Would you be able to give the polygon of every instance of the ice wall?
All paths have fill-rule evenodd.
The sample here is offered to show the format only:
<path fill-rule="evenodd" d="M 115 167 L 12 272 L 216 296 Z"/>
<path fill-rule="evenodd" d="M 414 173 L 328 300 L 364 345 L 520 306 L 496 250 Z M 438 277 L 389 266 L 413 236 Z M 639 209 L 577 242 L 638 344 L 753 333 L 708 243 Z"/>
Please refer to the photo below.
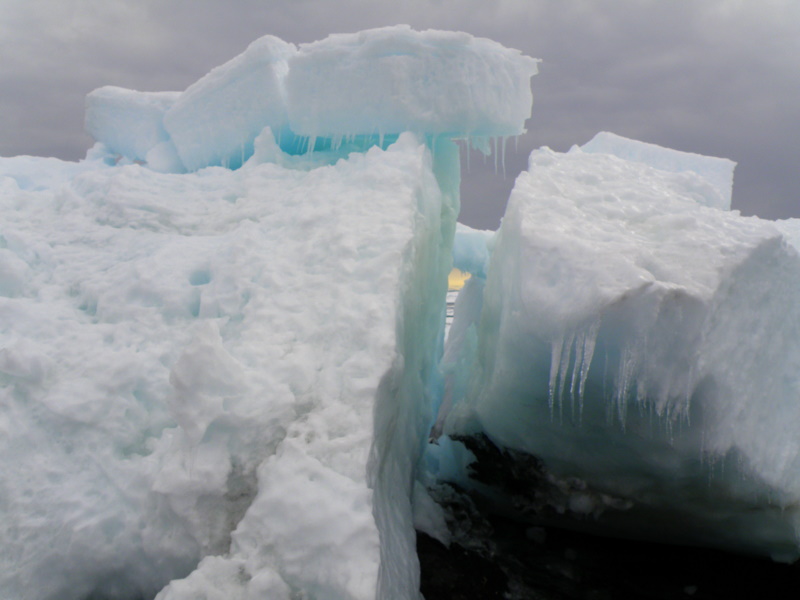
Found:
<path fill-rule="evenodd" d="M 554 479 L 573 491 L 567 504 L 552 507 L 573 516 L 569 526 L 622 535 L 717 546 L 792 560 L 798 556 L 799 457 L 796 424 L 800 418 L 798 359 L 800 355 L 800 259 L 772 223 L 703 206 L 708 183 L 695 168 L 679 173 L 606 153 L 589 153 L 576 149 L 564 155 L 543 148 L 531 154 L 529 169 L 518 177 L 494 247 L 485 290 L 471 387 L 450 413 L 445 430 L 455 434 L 483 431 L 500 445 L 542 458 Z"/>

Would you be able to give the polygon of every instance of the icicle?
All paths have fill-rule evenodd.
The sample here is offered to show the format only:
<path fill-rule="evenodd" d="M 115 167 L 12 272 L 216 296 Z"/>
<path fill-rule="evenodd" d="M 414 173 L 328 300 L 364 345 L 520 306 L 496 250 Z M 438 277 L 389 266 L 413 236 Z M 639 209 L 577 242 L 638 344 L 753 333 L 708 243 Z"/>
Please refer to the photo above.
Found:
<path fill-rule="evenodd" d="M 574 343 L 574 334 L 570 333 L 562 342 L 561 353 L 558 392 L 559 418 L 562 419 L 563 411 L 563 397 L 566 386 L 566 378 L 571 363 L 572 351 Z"/>
<path fill-rule="evenodd" d="M 551 422 L 554 417 L 554 409 L 555 399 L 557 392 L 557 382 L 560 369 L 560 364 L 563 342 L 563 337 L 551 341 L 551 360 L 549 382 L 549 391 L 548 404 L 550 412 Z"/>
<path fill-rule="evenodd" d="M 575 404 L 577 383 L 579 378 L 580 367 L 582 364 L 584 359 L 583 355 L 585 343 L 585 332 L 581 332 L 576 335 L 574 344 L 575 348 L 575 353 L 570 384 L 570 401 L 571 415 L 574 420 L 575 417 Z"/>
<path fill-rule="evenodd" d="M 579 405 L 579 424 L 582 420 L 582 416 L 585 393 L 585 386 L 593 358 L 593 355 L 595 350 L 597 337 L 599 332 L 600 322 L 596 320 L 589 328 L 584 337 L 583 357 L 580 368 L 580 378 L 578 391 Z"/>
<path fill-rule="evenodd" d="M 494 159 L 494 173 L 497 174 L 498 172 L 498 163 L 497 138 L 492 136 L 492 152 Z"/>
<path fill-rule="evenodd" d="M 614 403 L 617 409 L 617 415 L 624 431 L 626 420 L 627 398 L 629 394 L 629 386 L 632 380 L 632 374 L 635 361 L 630 350 L 626 349 L 622 354 L 620 361 L 620 365 L 617 386 Z"/>
<path fill-rule="evenodd" d="M 501 161 L 503 178 L 505 179 L 506 175 L 505 162 L 505 149 L 507 140 L 507 136 L 501 136 Z"/>

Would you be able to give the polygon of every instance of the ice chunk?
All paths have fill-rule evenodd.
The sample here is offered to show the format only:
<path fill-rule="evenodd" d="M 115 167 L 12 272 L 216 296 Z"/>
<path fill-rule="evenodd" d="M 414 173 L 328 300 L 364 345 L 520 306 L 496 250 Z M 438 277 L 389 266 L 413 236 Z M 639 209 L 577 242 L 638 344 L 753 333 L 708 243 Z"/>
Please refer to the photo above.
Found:
<path fill-rule="evenodd" d="M 655 168 L 675 173 L 690 171 L 699 175 L 707 181 L 712 189 L 702 189 L 699 185 L 695 190 L 696 198 L 705 205 L 725 210 L 730 210 L 735 162 L 725 158 L 710 157 L 697 154 L 670 149 L 653 144 L 630 139 L 607 132 L 600 132 L 591 140 L 580 147 L 583 152 L 611 154 L 625 160 L 647 164 Z"/>
<path fill-rule="evenodd" d="M 226 63 L 214 69 L 187 89 L 165 115 L 164 124 L 185 167 L 192 171 L 208 166 L 222 166 L 237 169 L 253 154 L 253 141 L 268 125 L 276 135 L 284 129 L 287 121 L 284 82 L 288 68 L 287 61 L 296 51 L 295 46 L 272 36 L 264 36 L 249 45 L 245 52 Z"/>
<path fill-rule="evenodd" d="M 531 109 L 530 79 L 537 71 L 537 61 L 490 40 L 473 37 L 465 33 L 434 31 L 417 32 L 406 26 L 395 26 L 349 34 L 336 34 L 317 42 L 301 45 L 298 53 L 291 58 L 287 82 L 289 119 L 294 133 L 315 137 L 397 133 L 409 130 L 421 133 L 456 136 L 508 136 L 521 134 Z"/>
<path fill-rule="evenodd" d="M 605 154 L 574 152 L 560 154 L 544 149 L 531 154 L 529 170 L 518 177 L 492 254 L 479 330 L 477 378 L 463 401 L 452 409 L 445 430 L 457 432 L 486 431 L 498 444 L 540 456 L 554 478 L 576 477 L 589 486 L 580 493 L 607 494 L 628 510 L 609 509 L 590 525 L 596 531 L 710 545 L 792 559 L 799 556 L 800 446 L 794 424 L 800 420 L 798 361 L 800 356 L 800 259 L 772 223 L 706 207 L 696 202 L 698 176 L 668 172 Z"/>
<path fill-rule="evenodd" d="M 454 267 L 470 274 L 485 278 L 490 256 L 490 247 L 496 231 L 474 229 L 458 222 L 453 247 L 453 255 Z"/>
<path fill-rule="evenodd" d="M 436 31 L 415 32 L 406 25 L 332 37 L 297 48 L 271 35 L 254 41 L 242 54 L 207 74 L 182 93 L 145 93 L 111 87 L 98 88 L 87 97 L 86 129 L 99 141 L 128 160 L 143 161 L 160 172 L 195 171 L 212 165 L 237 169 L 253 155 L 255 140 L 268 126 L 281 150 L 294 155 L 316 150 L 336 150 L 350 143 L 357 152 L 376 144 L 385 149 L 401 132 L 410 131 L 431 136 L 474 137 L 479 144 L 489 138 L 521 134 L 531 109 L 530 77 L 535 74 L 537 61 L 491 41 L 460 33 Z"/>
<path fill-rule="evenodd" d="M 429 423 L 433 382 L 457 196 L 441 188 L 435 174 L 445 153 L 436 156 L 408 133 L 385 151 L 376 148 L 322 168 L 292 169 L 256 162 L 236 171 L 212 168 L 188 175 L 161 174 L 138 165 L 112 167 L 95 160 L 55 189 L 25 190 L 14 184 L 0 188 L 0 272 L 4 294 L 0 294 L 0 477 L 4 517 L 0 523 L 0 590 L 9 598 L 80 600 L 87 597 L 152 598 L 240 597 L 415 598 L 417 587 L 411 502 L 412 471 Z M 67 174 L 59 160 L 36 165 Z"/>
<path fill-rule="evenodd" d="M 163 125 L 164 115 L 179 97 L 180 92 L 143 92 L 112 86 L 105 86 L 92 91 L 86 98 L 85 129 L 95 140 L 104 144 L 113 152 L 132 160 L 146 161 L 148 153 L 159 144 L 170 139 Z"/>

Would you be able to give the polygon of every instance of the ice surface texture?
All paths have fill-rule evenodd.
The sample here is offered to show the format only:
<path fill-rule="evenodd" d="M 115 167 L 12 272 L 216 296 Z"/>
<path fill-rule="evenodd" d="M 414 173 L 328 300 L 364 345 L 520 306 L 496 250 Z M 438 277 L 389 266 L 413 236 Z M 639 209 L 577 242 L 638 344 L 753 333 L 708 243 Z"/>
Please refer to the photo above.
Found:
<path fill-rule="evenodd" d="M 482 138 L 520 134 L 531 107 L 529 81 L 537 62 L 491 42 L 462 34 L 393 28 L 336 36 L 298 48 L 267 35 L 181 93 L 148 93 L 102 87 L 87 98 L 87 129 L 100 141 L 81 164 L 22 157 L 0 160 L 0 502 L 0 596 L 29 600 L 155 597 L 159 600 L 234 599 L 417 600 L 418 582 L 413 523 L 446 540 L 442 515 L 414 478 L 462 471 L 468 459 L 446 435 L 420 464 L 428 434 L 485 432 L 500 445 L 539 456 L 568 501 L 557 509 L 580 516 L 595 529 L 712 545 L 792 559 L 798 557 L 800 374 L 800 257 L 782 233 L 796 238 L 797 223 L 772 224 L 728 211 L 733 163 L 665 149 L 605 134 L 566 154 L 537 150 L 516 184 L 499 234 L 456 228 L 460 172 L 455 137 Z M 446 350 L 443 345 L 446 280 L 453 262 L 474 274 L 461 293 Z"/>
<path fill-rule="evenodd" d="M 800 455 L 796 425 L 800 417 L 798 361 L 800 354 L 800 258 L 771 223 L 704 206 L 709 182 L 694 170 L 661 169 L 663 157 L 671 151 L 653 151 L 655 167 L 645 164 L 640 145 L 616 137 L 614 153 L 588 153 L 577 148 L 564 155 L 544 149 L 532 153 L 529 168 L 517 180 L 493 250 L 483 301 L 472 387 L 452 410 L 445 431 L 468 432 L 483 430 L 501 445 L 539 455 L 556 477 L 580 480 L 571 508 L 579 514 L 600 516 L 585 526 L 682 542 L 703 543 L 790 559 L 798 556 L 797 509 L 800 492 Z M 636 161 L 618 158 L 633 148 Z"/>
<path fill-rule="evenodd" d="M 404 25 L 335 36 L 296 47 L 270 35 L 253 42 L 242 54 L 207 74 L 180 94 L 152 94 L 106 87 L 92 92 L 87 100 L 86 129 L 93 137 L 127 159 L 145 161 L 158 171 L 194 171 L 207 166 L 240 167 L 253 153 L 254 139 L 269 126 L 281 148 L 292 155 L 357 139 L 369 146 L 406 131 L 435 136 L 487 138 L 522 134 L 531 109 L 530 77 L 536 73 L 537 61 L 493 42 L 463 33 L 436 31 L 417 32 Z"/>

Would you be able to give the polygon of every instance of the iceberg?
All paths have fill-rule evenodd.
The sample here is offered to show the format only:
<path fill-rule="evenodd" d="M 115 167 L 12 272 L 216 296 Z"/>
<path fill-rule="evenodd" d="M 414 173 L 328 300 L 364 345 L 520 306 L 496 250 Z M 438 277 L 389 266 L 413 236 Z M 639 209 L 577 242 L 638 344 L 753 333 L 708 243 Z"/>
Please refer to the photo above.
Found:
<path fill-rule="evenodd" d="M 490 251 L 496 231 L 488 230 L 478 230 L 467 226 L 461 223 L 457 223 L 453 246 L 453 259 L 454 267 L 474 276 L 485 278 L 490 258 Z"/>
<path fill-rule="evenodd" d="M 503 136 L 523 131 L 536 61 L 488 41 L 446 32 L 414 32 L 402 27 L 342 36 L 298 48 L 267 35 L 181 93 L 142 92 L 105 87 L 88 94 L 85 126 L 98 142 L 80 164 L 26 157 L 0 160 L 0 463 L 0 486 L 4 517 L 0 529 L 0 592 L 4 598 L 32 600 L 250 598 L 417 599 L 420 591 L 412 504 L 428 498 L 414 482 L 443 380 L 438 368 L 443 342 L 445 297 L 459 202 L 458 136 Z M 407 123 L 405 117 L 445 89 L 430 78 L 447 72 L 451 83 L 462 78 L 476 95 Z M 383 72 L 350 114 L 386 115 L 383 122 L 366 121 L 365 130 L 323 108 L 348 104 L 359 69 L 359 86 Z M 319 96 L 330 55 L 346 55 L 350 79 Z M 312 133 L 299 125 L 307 117 L 326 128 Z M 397 105 L 372 106 L 381 99 L 397 98 Z M 332 136 L 309 144 L 309 135 Z"/>
<path fill-rule="evenodd" d="M 588 152 L 578 147 L 563 155 L 546 148 L 532 152 L 528 170 L 518 177 L 492 251 L 479 318 L 470 310 L 464 318 L 479 325 L 468 366 L 469 384 L 445 417 L 444 432 L 455 438 L 485 434 L 498 447 L 543 461 L 548 484 L 526 499 L 470 482 L 469 451 L 457 450 L 460 470 L 442 452 L 442 472 L 494 500 L 498 509 L 517 516 L 612 535 L 718 547 L 792 562 L 799 557 L 800 448 L 794 424 L 800 417 L 798 368 L 800 257 L 773 223 L 706 206 L 705 158 L 679 171 L 661 160 L 672 151 L 651 151 L 657 158 L 649 165 L 639 143 L 614 137 L 614 152 Z M 458 310 L 451 331 L 460 327 Z M 635 159 L 620 159 L 620 155 L 638 154 Z"/>
<path fill-rule="evenodd" d="M 792 562 L 800 556 L 800 446 L 794 424 L 799 421 L 800 260 L 797 221 L 772 223 L 729 210 L 734 162 L 672 150 L 604 133 L 566 153 L 537 149 L 517 179 L 499 232 L 478 231 L 459 224 L 459 138 L 478 148 L 525 130 L 537 60 L 468 34 L 396 27 L 339 35 L 299 47 L 267 35 L 181 92 L 141 92 L 105 86 L 87 95 L 86 126 L 97 142 L 81 163 L 31 157 L 0 158 L 0 506 L 0 596 L 14 600 L 169 600 L 222 599 L 417 600 L 421 594 L 415 528 L 446 545 L 464 542 L 457 504 L 469 497 L 541 538 L 541 524 L 616 536 L 715 547 Z M 455 318 L 445 341 L 447 277 L 453 266 L 471 274 L 455 302 Z"/>
<path fill-rule="evenodd" d="M 375 598 L 382 538 L 374 516 L 379 491 L 394 460 L 391 449 L 374 447 L 375 465 L 367 469 L 377 420 L 399 420 L 396 394 L 425 396 L 418 379 L 429 357 L 411 347 L 435 348 L 436 328 L 399 328 L 405 318 L 424 324 L 439 320 L 439 303 L 430 298 L 419 307 L 409 299 L 427 298 L 450 269 L 440 222 L 444 198 L 432 171 L 430 151 L 409 133 L 385 151 L 375 149 L 308 172 L 265 164 L 233 171 L 218 169 L 197 176 L 160 174 L 137 165 L 109 168 L 101 161 L 59 190 L 4 193 L 1 317 L 2 447 L 4 506 L 0 588 L 8 598 L 152 597 L 171 580 L 186 577 L 205 555 L 199 573 L 169 586 L 159 598 L 196 597 L 197 586 L 241 587 L 241 593 L 288 598 L 292 590 L 312 590 L 321 597 Z M 389 523 L 413 539 L 410 522 Z M 413 447 L 396 450 L 413 457 Z"/>

